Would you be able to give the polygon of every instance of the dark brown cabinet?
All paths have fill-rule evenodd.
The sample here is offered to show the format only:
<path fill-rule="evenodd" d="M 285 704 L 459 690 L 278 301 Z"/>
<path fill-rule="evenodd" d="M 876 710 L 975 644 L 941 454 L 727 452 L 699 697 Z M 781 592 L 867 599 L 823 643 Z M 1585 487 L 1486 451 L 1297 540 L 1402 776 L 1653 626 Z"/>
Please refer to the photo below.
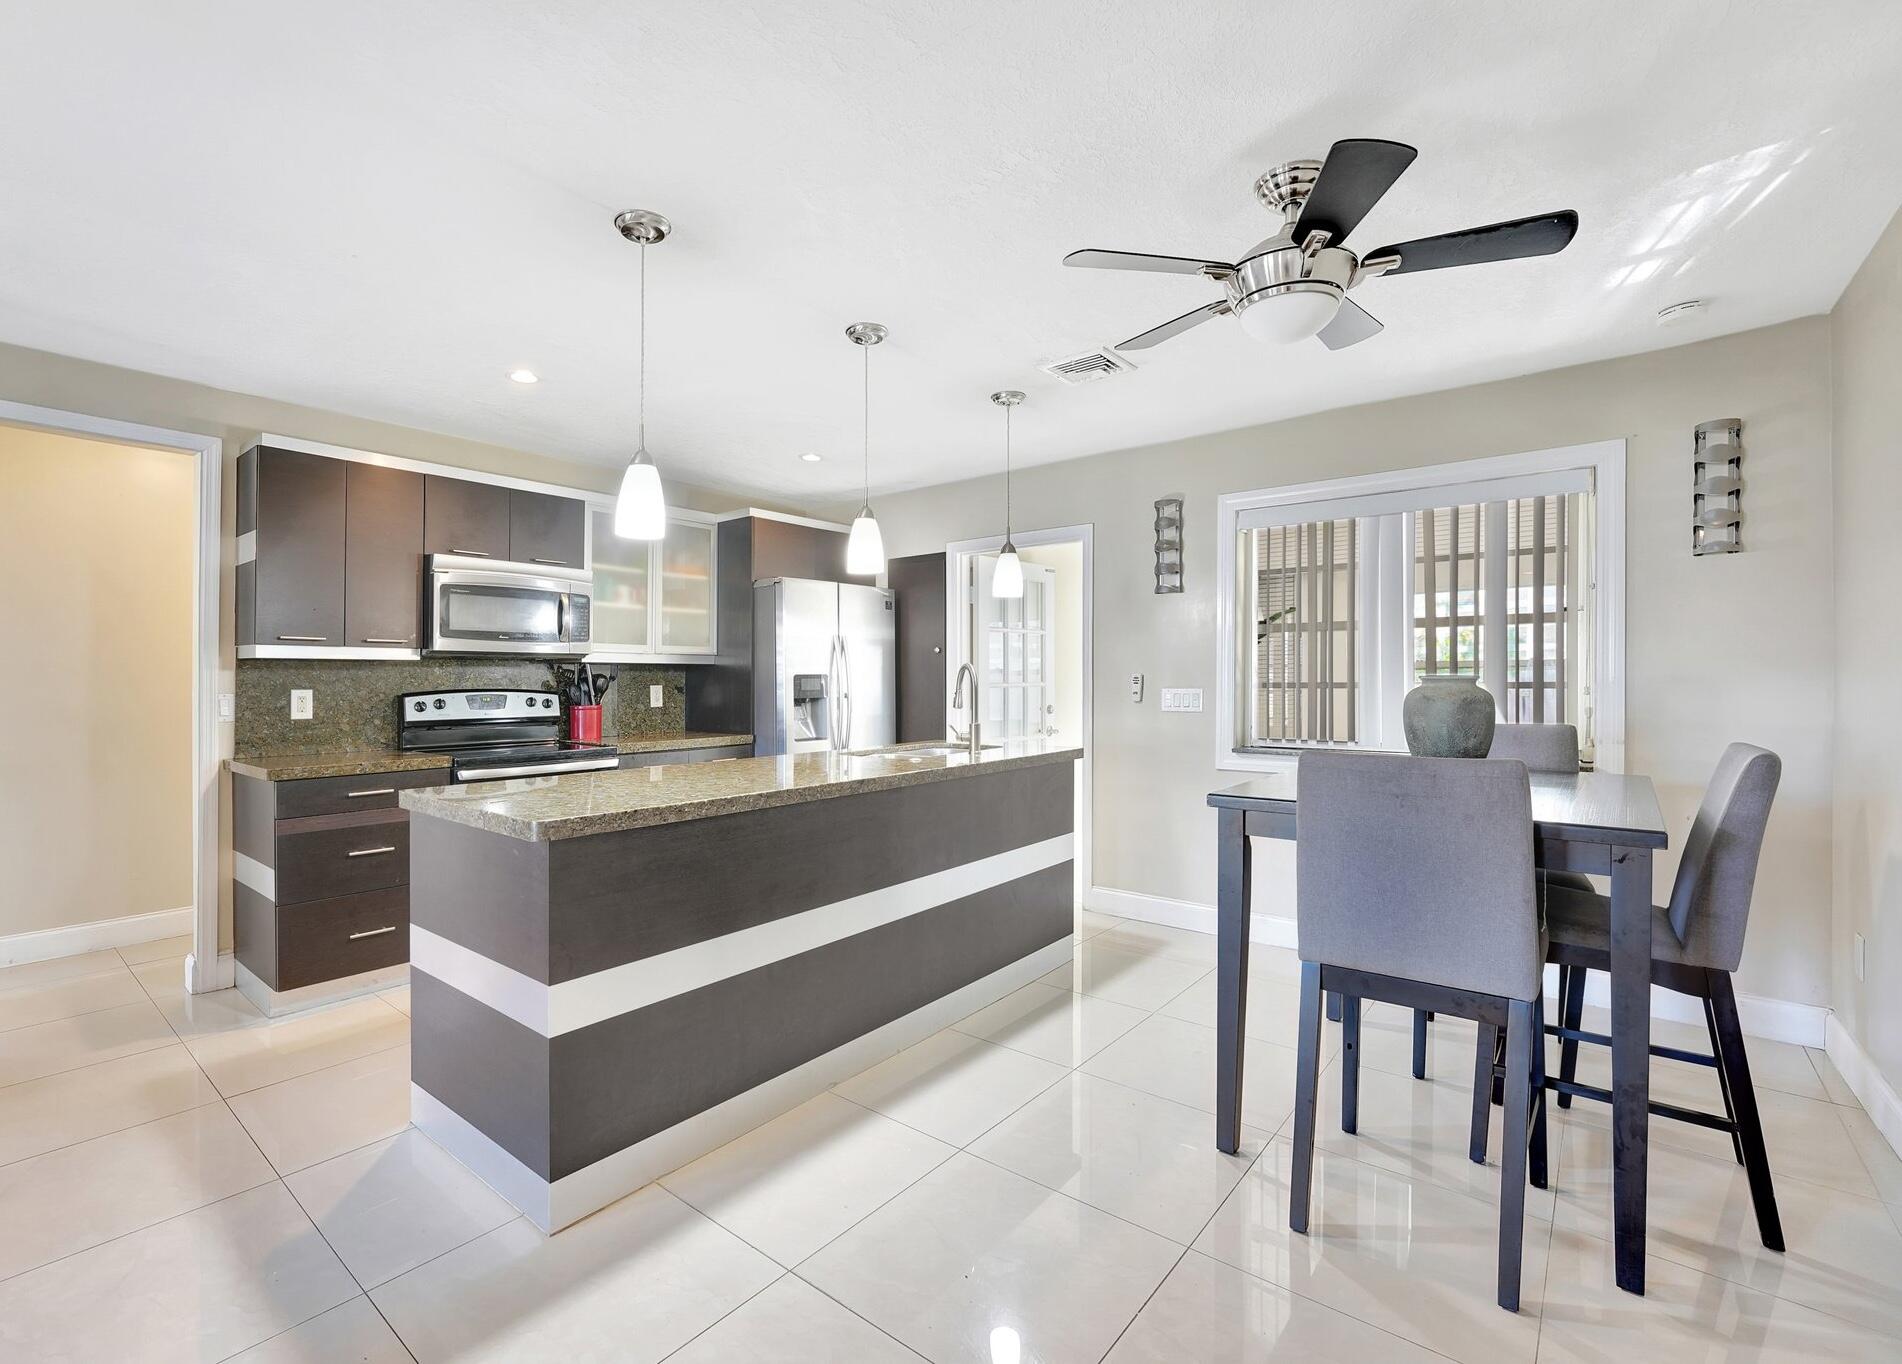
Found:
<path fill-rule="evenodd" d="M 586 565 L 586 505 L 578 499 L 512 488 L 509 492 L 509 558 L 520 563 L 581 569 Z"/>
<path fill-rule="evenodd" d="M 943 739 L 946 727 L 946 556 L 945 552 L 891 559 L 887 566 L 887 583 L 895 598 L 896 674 L 899 742 Z"/>
<path fill-rule="evenodd" d="M 352 461 L 346 465 L 346 549 L 343 644 L 354 647 L 419 648 L 424 530 L 424 475 Z"/>
<path fill-rule="evenodd" d="M 344 462 L 299 452 L 256 445 L 239 457 L 237 531 L 239 539 L 236 640 L 240 646 L 307 648 L 342 644 L 345 627 L 346 497 Z"/>
<path fill-rule="evenodd" d="M 467 555 L 505 560 L 511 559 L 510 532 L 512 491 L 508 488 L 438 475 L 427 475 L 425 482 L 424 553 Z"/>

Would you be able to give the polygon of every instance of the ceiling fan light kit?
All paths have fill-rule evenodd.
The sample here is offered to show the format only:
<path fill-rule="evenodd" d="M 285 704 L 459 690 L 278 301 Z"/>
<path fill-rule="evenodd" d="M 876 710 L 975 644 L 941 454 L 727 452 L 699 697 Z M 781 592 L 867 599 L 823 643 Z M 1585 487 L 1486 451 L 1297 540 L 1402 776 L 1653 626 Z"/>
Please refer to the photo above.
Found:
<path fill-rule="evenodd" d="M 616 537 L 647 541 L 664 539 L 667 525 L 667 507 L 657 468 L 644 445 L 645 351 L 645 250 L 664 241 L 673 229 L 670 220 L 649 210 L 630 210 L 617 215 L 613 223 L 623 238 L 640 246 L 638 407 L 639 413 L 637 447 L 624 471 L 614 506 L 613 527 Z"/>
<path fill-rule="evenodd" d="M 1349 291 L 1378 276 L 1550 254 L 1563 249 L 1576 234 L 1577 214 L 1568 210 L 1385 246 L 1363 256 L 1344 246 L 1345 239 L 1415 159 L 1414 147 L 1380 139 L 1350 139 L 1335 143 L 1324 161 L 1292 160 L 1267 170 L 1255 182 L 1256 199 L 1283 219 L 1282 230 L 1251 247 L 1238 262 L 1086 249 L 1064 257 L 1066 266 L 1199 275 L 1222 285 L 1223 297 L 1118 344 L 1117 350 L 1147 349 L 1218 316 L 1233 315 L 1251 338 L 1283 345 L 1315 336 L 1331 349 L 1342 349 L 1378 335 L 1383 325 L 1347 296 Z"/>

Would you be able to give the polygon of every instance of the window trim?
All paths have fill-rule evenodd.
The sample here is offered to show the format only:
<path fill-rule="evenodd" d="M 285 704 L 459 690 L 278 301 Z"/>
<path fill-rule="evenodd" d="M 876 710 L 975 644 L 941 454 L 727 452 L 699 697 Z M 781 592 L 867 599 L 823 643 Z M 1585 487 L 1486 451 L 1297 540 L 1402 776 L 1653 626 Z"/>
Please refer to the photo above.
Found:
<path fill-rule="evenodd" d="M 1235 641 L 1240 605 L 1245 600 L 1237 544 L 1242 528 L 1349 515 L 1380 516 L 1424 506 L 1487 501 L 1522 495 L 1528 480 L 1547 481 L 1554 475 L 1583 474 L 1595 495 L 1593 631 L 1593 678 L 1598 770 L 1623 772 L 1625 760 L 1625 522 L 1626 440 L 1617 439 L 1219 495 L 1216 502 L 1217 585 L 1215 765 L 1219 771 L 1285 771 L 1297 761 L 1294 753 L 1238 751 L 1240 675 Z M 1365 617 L 1364 661 L 1377 672 L 1383 663 L 1372 652 L 1411 647 L 1403 621 L 1388 603 Z M 1365 687 L 1361 711 L 1363 744 L 1398 743 L 1400 731 L 1397 698 L 1376 697 Z M 1403 546 L 1383 543 L 1380 552 L 1404 553 Z"/>

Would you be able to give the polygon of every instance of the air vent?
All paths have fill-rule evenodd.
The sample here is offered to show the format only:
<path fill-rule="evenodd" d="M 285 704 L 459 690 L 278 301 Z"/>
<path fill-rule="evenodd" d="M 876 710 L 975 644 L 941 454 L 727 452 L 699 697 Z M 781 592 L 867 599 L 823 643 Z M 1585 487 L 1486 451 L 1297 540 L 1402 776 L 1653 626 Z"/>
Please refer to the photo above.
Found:
<path fill-rule="evenodd" d="M 1039 369 L 1070 385 L 1084 384 L 1133 370 L 1136 366 L 1107 347 L 1057 359 L 1040 365 Z"/>

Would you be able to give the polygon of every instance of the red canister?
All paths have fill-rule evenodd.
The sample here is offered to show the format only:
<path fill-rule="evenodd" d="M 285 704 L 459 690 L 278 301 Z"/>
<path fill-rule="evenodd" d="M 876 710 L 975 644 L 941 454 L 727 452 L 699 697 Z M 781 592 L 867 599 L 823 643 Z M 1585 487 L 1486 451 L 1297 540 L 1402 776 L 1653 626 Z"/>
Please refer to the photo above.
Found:
<path fill-rule="evenodd" d="M 602 738 L 602 705 L 571 706 L 568 711 L 569 721 L 569 737 L 571 741 L 598 743 Z"/>

